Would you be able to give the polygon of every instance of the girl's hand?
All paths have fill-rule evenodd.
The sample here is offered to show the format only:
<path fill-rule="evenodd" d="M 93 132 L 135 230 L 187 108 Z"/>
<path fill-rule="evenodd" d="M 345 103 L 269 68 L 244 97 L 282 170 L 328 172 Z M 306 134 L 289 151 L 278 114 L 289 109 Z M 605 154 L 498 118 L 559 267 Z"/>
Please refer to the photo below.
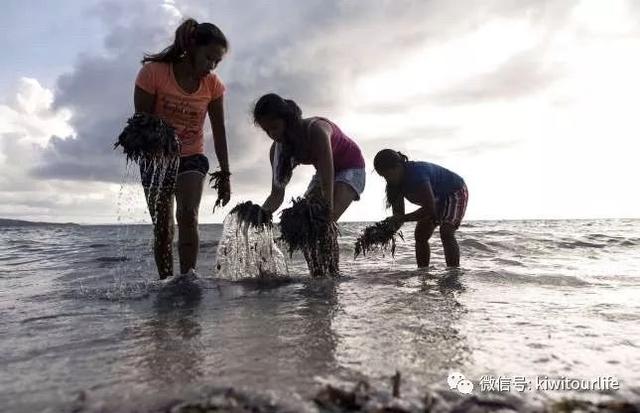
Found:
<path fill-rule="evenodd" d="M 231 194 L 231 190 L 230 181 L 227 179 L 221 183 L 221 188 L 219 191 L 219 195 L 222 202 L 222 206 L 226 206 L 230 199 Z"/>

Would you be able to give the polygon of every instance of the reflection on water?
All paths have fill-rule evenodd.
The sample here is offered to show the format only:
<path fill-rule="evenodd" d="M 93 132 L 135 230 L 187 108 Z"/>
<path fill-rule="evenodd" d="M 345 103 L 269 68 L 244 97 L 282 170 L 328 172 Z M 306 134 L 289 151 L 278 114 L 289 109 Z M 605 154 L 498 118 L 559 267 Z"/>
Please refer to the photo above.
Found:
<path fill-rule="evenodd" d="M 200 336 L 202 329 L 199 319 L 198 308 L 203 296 L 201 287 L 194 283 L 186 282 L 160 291 L 154 300 L 153 307 L 155 311 L 155 316 L 143 322 L 140 328 L 149 339 L 148 344 L 143 347 L 141 367 L 148 369 L 148 379 L 150 383 L 156 382 L 160 385 L 173 384 L 177 385 L 193 383 L 201 376 L 205 350 L 200 340 Z"/>
<path fill-rule="evenodd" d="M 345 285 L 340 294 L 344 308 L 336 319 L 336 329 L 341 337 L 337 353 L 340 363 L 386 387 L 390 377 L 398 370 L 403 372 L 405 393 L 419 392 L 424 383 L 436 383 L 451 369 L 458 368 L 467 360 L 468 352 L 465 336 L 457 327 L 459 320 L 465 313 L 464 306 L 457 300 L 456 292 L 461 282 L 452 283 L 451 279 L 414 270 L 407 273 L 396 273 L 391 276 L 387 273 L 371 274 L 365 279 L 359 279 Z"/>

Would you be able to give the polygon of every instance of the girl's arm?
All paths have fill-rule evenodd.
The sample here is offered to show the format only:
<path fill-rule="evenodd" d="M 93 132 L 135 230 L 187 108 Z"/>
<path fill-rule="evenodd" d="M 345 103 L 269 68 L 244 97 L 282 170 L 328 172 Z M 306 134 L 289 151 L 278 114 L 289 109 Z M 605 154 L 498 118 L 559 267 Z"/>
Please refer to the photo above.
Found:
<path fill-rule="evenodd" d="M 229 172 L 228 153 L 226 133 L 224 118 L 224 111 L 223 98 L 222 96 L 210 102 L 208 106 L 208 113 L 212 129 L 215 152 L 222 172 Z M 221 183 L 222 187 L 219 193 L 221 196 L 222 206 L 225 206 L 229 202 L 231 195 L 230 181 L 228 179 Z"/>
<path fill-rule="evenodd" d="M 274 177 L 272 176 L 272 185 L 271 192 L 263 204 L 262 208 L 272 213 L 276 211 L 280 207 L 283 202 L 285 193 L 284 189 L 276 186 Z M 271 145 L 270 154 L 270 160 L 272 167 L 272 174 L 273 176 L 273 162 L 275 147 L 275 143 Z"/>
<path fill-rule="evenodd" d="M 393 216 L 404 216 L 405 212 L 404 196 L 400 196 L 393 202 L 392 207 L 392 212 Z"/>
<path fill-rule="evenodd" d="M 227 143 L 226 131 L 224 119 L 224 109 L 223 98 L 222 96 L 217 99 L 210 102 L 208 106 L 208 112 L 213 134 L 215 153 L 222 171 L 229 172 L 228 152 Z"/>
<path fill-rule="evenodd" d="M 310 134 L 310 151 L 313 155 L 314 159 L 314 165 L 317 171 L 320 181 L 322 192 L 329 206 L 331 213 L 333 212 L 333 198 L 334 176 L 334 168 L 331 144 L 331 135 L 332 131 L 330 126 L 323 121 L 318 121 L 311 127 Z"/>
<path fill-rule="evenodd" d="M 431 185 L 428 182 L 419 188 L 416 193 L 417 203 L 422 206 L 414 212 L 402 215 L 402 221 L 404 222 L 421 220 L 427 218 L 435 218 L 435 214 L 436 208 L 435 203 L 435 199 Z"/>
<path fill-rule="evenodd" d="M 134 90 L 134 108 L 136 113 L 144 113 L 153 114 L 154 110 L 155 99 L 155 95 L 151 94 L 136 86 Z"/>

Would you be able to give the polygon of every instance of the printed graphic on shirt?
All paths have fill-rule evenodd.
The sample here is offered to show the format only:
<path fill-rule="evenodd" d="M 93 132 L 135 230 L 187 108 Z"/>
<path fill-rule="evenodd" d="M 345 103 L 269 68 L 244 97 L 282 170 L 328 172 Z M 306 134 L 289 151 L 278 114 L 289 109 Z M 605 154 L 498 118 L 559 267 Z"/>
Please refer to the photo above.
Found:
<path fill-rule="evenodd" d="M 176 129 L 183 146 L 191 146 L 196 144 L 201 135 L 203 120 L 206 114 L 206 109 L 201 108 L 204 105 L 194 105 L 193 99 L 186 99 L 183 97 L 167 94 L 160 94 L 159 99 L 160 111 L 171 123 Z"/>

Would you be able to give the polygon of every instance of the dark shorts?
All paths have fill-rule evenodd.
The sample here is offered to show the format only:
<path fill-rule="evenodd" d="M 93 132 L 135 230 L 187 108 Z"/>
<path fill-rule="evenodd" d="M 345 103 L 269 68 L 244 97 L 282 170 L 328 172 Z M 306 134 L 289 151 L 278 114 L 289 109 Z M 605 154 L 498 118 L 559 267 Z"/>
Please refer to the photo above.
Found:
<path fill-rule="evenodd" d="M 174 188 L 176 176 L 186 173 L 196 173 L 201 174 L 204 178 L 209 170 L 209 162 L 207 157 L 202 154 L 190 155 L 192 156 L 181 157 L 180 160 L 173 165 L 169 165 L 166 169 L 156 167 L 153 163 L 140 162 L 140 174 L 143 187 L 148 188 Z"/>

